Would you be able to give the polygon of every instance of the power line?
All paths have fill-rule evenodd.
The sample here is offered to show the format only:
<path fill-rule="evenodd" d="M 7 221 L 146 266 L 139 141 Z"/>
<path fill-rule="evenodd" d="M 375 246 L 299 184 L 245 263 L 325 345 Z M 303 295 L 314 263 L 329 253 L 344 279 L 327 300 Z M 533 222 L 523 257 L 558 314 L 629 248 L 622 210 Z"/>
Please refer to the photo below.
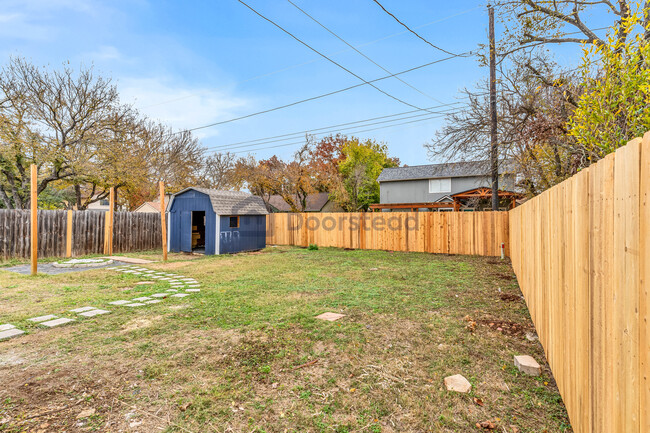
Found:
<path fill-rule="evenodd" d="M 355 131 L 355 133 L 366 132 L 388 128 L 407 124 L 411 124 L 425 121 L 430 120 L 437 118 L 443 117 L 444 115 L 437 114 L 423 119 L 413 120 L 406 122 L 379 127 L 367 129 L 365 130 Z M 237 154 L 249 152 L 255 152 L 261 150 L 283 147 L 299 144 L 303 144 L 306 142 L 304 140 L 300 141 L 289 143 L 272 146 L 265 147 L 232 152 L 233 154 Z"/>
<path fill-rule="evenodd" d="M 398 19 L 395 15 L 390 12 L 377 0 L 373 0 L 382 10 L 393 18 L 397 22 L 404 27 L 411 33 L 429 45 L 436 49 L 448 54 L 453 55 L 458 55 L 446 50 L 439 47 L 433 44 L 424 38 L 412 29 L 407 25 Z"/>
<path fill-rule="evenodd" d="M 402 112 L 389 115 L 380 116 L 357 121 L 349 122 L 318 128 L 309 129 L 300 131 L 257 139 L 230 143 L 226 145 L 221 145 L 216 147 L 225 147 L 243 144 L 253 143 L 262 144 L 258 142 L 274 139 L 293 136 L 296 135 L 301 135 L 312 132 L 325 130 L 367 122 L 410 114 L 418 112 L 421 110 L 412 110 L 410 111 Z M 425 109 L 430 110 L 441 107 L 462 104 L 466 104 L 460 101 L 458 102 L 428 107 Z M 211 149 L 215 147 L 207 147 Z M 441 114 L 444 112 L 438 112 Z"/>
<path fill-rule="evenodd" d="M 236 121 L 279 110 L 322 98 L 354 89 L 366 85 L 366 83 L 360 83 L 345 88 L 290 103 L 242 116 L 222 121 L 215 122 L 197 127 L 184 129 L 170 134 L 171 135 L 199 130 Z M 458 57 L 459 56 L 452 56 L 426 63 L 394 74 L 392 74 L 369 81 L 370 82 L 376 82 L 417 70 Z M 451 103 L 443 105 L 452 105 L 457 103 Z"/>
<path fill-rule="evenodd" d="M 333 31 L 327 27 L 311 15 L 290 0 L 287 0 L 289 3 L 324 29 L 339 40 L 345 44 L 350 48 L 381 69 L 386 73 L 391 74 L 392 72 L 387 69 L 373 60 L 365 54 L 345 40 Z M 398 80 L 410 88 L 428 98 L 440 103 L 442 102 L 415 87 L 402 79 L 398 77 L 394 77 Z"/>
<path fill-rule="evenodd" d="M 242 4 L 263 19 L 276 27 L 288 35 L 301 44 L 343 70 L 372 87 L 383 94 L 403 104 L 414 108 L 421 109 L 421 108 L 392 95 L 367 81 L 363 78 L 319 51 L 308 44 L 281 26 L 272 20 L 263 15 L 242 0 L 237 0 Z"/>
<path fill-rule="evenodd" d="M 289 66 L 273 71 L 259 75 L 233 83 L 233 85 L 236 85 L 245 83 L 270 76 L 288 70 L 314 63 L 323 59 L 317 58 L 312 60 Z M 198 96 L 201 96 L 216 91 L 213 89 L 159 102 L 141 107 L 143 109 L 162 105 Z M 452 18 L 466 14 L 480 8 L 482 6 L 478 6 L 432 21 L 413 28 L 418 29 L 442 22 Z M 406 31 L 405 31 L 395 33 L 358 45 L 358 47 L 364 47 L 410 32 Z M 339 54 L 348 51 L 348 48 L 335 52 L 331 54 Z"/>
<path fill-rule="evenodd" d="M 366 124 L 355 125 L 344 128 L 320 128 L 313 130 L 304 131 L 305 134 L 312 133 L 311 135 L 323 135 L 350 129 L 362 128 L 369 126 L 394 122 L 408 119 L 417 118 L 434 114 L 446 115 L 455 112 L 455 110 L 449 110 L 441 112 L 427 112 L 414 115 L 374 122 L 370 123 L 364 122 L 351 122 L 352 124 L 357 123 L 364 123 Z M 297 138 L 295 136 L 302 133 L 296 133 L 292 134 L 285 134 L 284 138 L 270 139 L 271 140 L 258 139 L 256 143 L 241 144 L 237 145 L 232 144 L 217 146 L 209 146 L 204 149 L 209 150 L 214 150 L 216 151 L 250 147 L 277 142 L 280 142 Z"/>

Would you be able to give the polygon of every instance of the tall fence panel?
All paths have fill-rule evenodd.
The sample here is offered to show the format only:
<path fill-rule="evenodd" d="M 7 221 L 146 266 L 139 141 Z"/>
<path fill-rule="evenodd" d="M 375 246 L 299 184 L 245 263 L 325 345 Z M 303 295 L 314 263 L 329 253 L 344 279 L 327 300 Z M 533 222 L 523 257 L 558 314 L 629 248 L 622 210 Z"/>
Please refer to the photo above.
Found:
<path fill-rule="evenodd" d="M 573 428 L 577 433 L 650 432 L 650 385 L 649 380 L 650 330 L 649 325 L 650 247 L 650 132 L 642 139 L 636 139 L 587 169 L 520 206 L 510 211 L 510 235 L 512 264 L 569 414 Z"/>
<path fill-rule="evenodd" d="M 508 254 L 509 238 L 508 212 L 380 212 L 378 213 L 284 213 L 270 214 L 267 219 L 267 244 L 307 246 L 313 244 L 325 247 L 424 252 L 435 253 L 497 256 L 501 254 L 500 245 L 504 242 Z"/>
<path fill-rule="evenodd" d="M 66 246 L 68 230 L 71 230 L 71 256 L 80 256 L 90 254 L 104 254 L 105 227 L 106 217 L 105 212 L 93 211 L 72 211 L 72 227 L 68 227 L 68 211 L 54 210 L 38 210 L 38 257 L 66 257 Z M 161 225 L 159 213 L 116 212 L 114 227 L 114 253 L 122 253 L 149 250 L 161 247 Z M 12 258 L 28 258 L 31 252 L 30 245 L 30 210 L 0 210 L 0 256 L 5 260 Z"/>

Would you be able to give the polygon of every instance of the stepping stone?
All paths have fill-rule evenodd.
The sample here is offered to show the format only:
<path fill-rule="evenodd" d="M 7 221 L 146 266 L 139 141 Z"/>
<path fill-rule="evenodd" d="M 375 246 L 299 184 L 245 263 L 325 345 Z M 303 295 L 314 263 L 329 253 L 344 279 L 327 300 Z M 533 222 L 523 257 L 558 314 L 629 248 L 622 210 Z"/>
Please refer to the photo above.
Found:
<path fill-rule="evenodd" d="M 40 325 L 45 326 L 51 328 L 56 327 L 70 323 L 75 321 L 74 319 L 64 318 L 59 318 L 57 319 L 48 321 L 40 323 Z"/>
<path fill-rule="evenodd" d="M 164 277 L 158 275 L 154 275 L 150 277 L 153 279 L 160 279 Z"/>
<path fill-rule="evenodd" d="M 468 393 L 471 389 L 471 385 L 467 379 L 463 376 L 459 374 L 450 376 L 444 378 L 444 385 L 448 391 L 453 391 L 463 393 Z"/>
<path fill-rule="evenodd" d="M 189 294 L 185 293 L 177 293 L 170 296 L 175 297 L 176 297 L 180 298 L 188 296 L 190 296 Z"/>
<path fill-rule="evenodd" d="M 0 325 L 0 331 L 5 331 L 16 328 L 14 327 L 16 326 L 9 324 L 2 324 L 4 325 Z"/>
<path fill-rule="evenodd" d="M 198 284 L 191 284 L 186 287 L 193 288 L 198 288 L 201 286 Z"/>
<path fill-rule="evenodd" d="M 161 302 L 161 300 L 155 299 L 153 300 L 145 301 L 145 304 L 153 304 Z"/>
<path fill-rule="evenodd" d="M 117 301 L 109 302 L 110 305 L 125 305 L 131 303 L 131 301 L 123 300 L 119 300 Z"/>
<path fill-rule="evenodd" d="M 152 299 L 149 297 L 140 297 L 138 298 L 133 298 L 133 301 L 137 301 L 140 302 Z"/>
<path fill-rule="evenodd" d="M 80 316 L 89 317 L 93 317 L 99 315 L 110 313 L 110 311 L 99 309 L 95 309 L 93 310 L 81 313 Z"/>
<path fill-rule="evenodd" d="M 187 292 L 200 292 L 200 289 L 198 289 L 194 288 L 194 289 L 191 288 L 189 289 L 184 290 Z"/>
<path fill-rule="evenodd" d="M 68 311 L 75 313 L 82 313 L 88 311 L 94 310 L 97 308 L 88 306 L 89 307 L 83 307 L 70 310 Z"/>
<path fill-rule="evenodd" d="M 335 321 L 346 316 L 343 314 L 336 313 L 330 312 L 325 312 L 315 317 L 318 319 L 329 321 Z"/>
<path fill-rule="evenodd" d="M 178 292 L 178 290 L 176 289 L 168 289 L 167 292 Z"/>
<path fill-rule="evenodd" d="M 125 304 L 124 305 L 124 306 L 129 307 L 137 307 L 146 305 L 146 304 L 138 302 L 133 303 Z"/>
<path fill-rule="evenodd" d="M 50 320 L 52 320 L 58 318 L 58 316 L 54 315 L 44 315 L 46 316 L 42 316 L 26 319 L 29 321 L 36 323 L 44 322 Z"/>
<path fill-rule="evenodd" d="M 152 295 L 151 296 L 151 297 L 156 298 L 165 298 L 170 295 L 167 293 L 157 293 Z"/>
<path fill-rule="evenodd" d="M 24 334 L 24 331 L 14 328 L 12 329 L 5 330 L 0 332 L 0 341 L 8 339 Z"/>
<path fill-rule="evenodd" d="M 145 281 L 146 282 L 140 282 L 134 284 L 136 285 L 146 285 L 155 284 L 155 282 Z"/>
<path fill-rule="evenodd" d="M 167 277 L 163 278 L 160 278 L 161 281 L 168 281 L 172 279 L 168 277 Z"/>
<path fill-rule="evenodd" d="M 514 356 L 514 363 L 520 372 L 533 376 L 539 376 L 541 373 L 541 367 L 534 358 L 528 355 L 522 355 L 518 356 Z"/>
<path fill-rule="evenodd" d="M 195 279 L 191 278 L 179 278 L 179 280 L 184 281 L 196 281 Z"/>

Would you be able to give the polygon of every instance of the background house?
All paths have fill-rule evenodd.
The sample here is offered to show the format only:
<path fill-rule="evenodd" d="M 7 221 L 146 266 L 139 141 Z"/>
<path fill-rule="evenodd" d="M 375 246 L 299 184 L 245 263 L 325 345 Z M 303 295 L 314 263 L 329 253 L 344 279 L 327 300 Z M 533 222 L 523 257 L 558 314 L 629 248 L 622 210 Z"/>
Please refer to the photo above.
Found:
<path fill-rule="evenodd" d="M 266 208 L 261 198 L 244 192 L 215 190 L 195 187 L 189 187 L 173 195 L 167 208 L 169 219 L 169 250 L 175 252 L 195 252 L 207 254 L 223 254 L 262 249 L 266 246 Z"/>
<path fill-rule="evenodd" d="M 418 209 L 418 204 L 428 204 L 433 208 L 450 210 L 454 208 L 454 198 L 462 197 L 467 204 L 469 195 L 479 197 L 486 194 L 485 188 L 491 188 L 490 166 L 489 161 L 469 161 L 452 163 L 423 165 L 406 167 L 384 168 L 378 179 L 380 186 L 380 206 L 372 206 L 376 209 L 392 208 Z M 507 164 L 502 163 L 499 179 L 499 189 L 509 198 L 514 197 L 515 175 L 508 170 Z"/>
<path fill-rule="evenodd" d="M 338 212 L 342 211 L 341 207 L 329 198 L 329 193 L 325 192 L 317 193 L 308 195 L 306 201 L 306 207 L 304 212 Z M 269 197 L 268 206 L 270 208 L 270 212 L 274 213 L 281 212 L 291 212 L 291 208 L 280 195 L 273 195 Z M 299 202 L 297 197 L 293 200 Z"/>
<path fill-rule="evenodd" d="M 160 213 L 160 203 L 159 199 L 155 199 L 157 200 L 145 202 L 136 208 L 133 212 L 146 213 Z M 165 196 L 165 203 L 169 203 L 171 199 L 172 195 L 167 193 Z"/>

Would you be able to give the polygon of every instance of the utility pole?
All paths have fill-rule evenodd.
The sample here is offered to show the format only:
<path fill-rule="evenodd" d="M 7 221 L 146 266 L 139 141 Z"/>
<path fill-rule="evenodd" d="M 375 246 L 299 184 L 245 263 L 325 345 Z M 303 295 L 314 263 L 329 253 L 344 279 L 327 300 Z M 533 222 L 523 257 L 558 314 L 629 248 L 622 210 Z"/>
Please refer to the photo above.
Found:
<path fill-rule="evenodd" d="M 491 143 L 490 159 L 491 167 L 492 205 L 492 210 L 496 212 L 499 208 L 498 185 L 498 154 L 497 131 L 497 112 L 496 89 L 495 31 L 494 28 L 494 11 L 492 5 L 488 4 L 489 20 L 489 38 L 490 86 L 489 93 L 490 91 Z"/>

